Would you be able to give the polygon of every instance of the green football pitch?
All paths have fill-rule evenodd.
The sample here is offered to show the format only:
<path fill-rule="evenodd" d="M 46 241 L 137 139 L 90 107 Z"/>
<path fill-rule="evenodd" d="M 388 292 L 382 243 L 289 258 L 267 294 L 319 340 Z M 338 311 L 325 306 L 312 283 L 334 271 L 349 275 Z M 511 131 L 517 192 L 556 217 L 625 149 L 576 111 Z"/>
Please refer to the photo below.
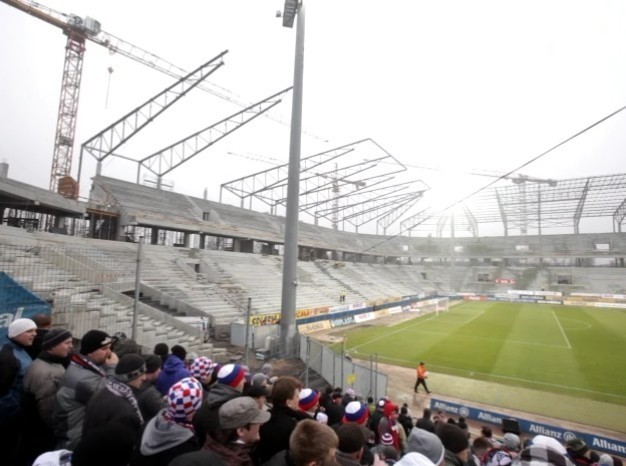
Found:
<path fill-rule="evenodd" d="M 436 315 L 429 314 L 393 325 L 379 325 L 375 323 L 346 332 L 345 351 L 361 359 L 367 359 L 375 353 L 380 362 L 401 366 L 414 367 L 423 359 L 432 372 L 502 384 L 626 406 L 626 311 L 606 308 L 580 307 L 539 304 L 492 302 L 464 302 Z"/>

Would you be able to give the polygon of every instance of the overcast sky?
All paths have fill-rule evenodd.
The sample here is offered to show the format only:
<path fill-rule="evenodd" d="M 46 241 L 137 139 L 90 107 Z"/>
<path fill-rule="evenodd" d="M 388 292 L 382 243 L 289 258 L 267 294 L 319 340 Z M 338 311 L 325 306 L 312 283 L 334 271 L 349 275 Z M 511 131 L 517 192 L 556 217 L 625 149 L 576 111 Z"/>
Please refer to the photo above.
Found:
<path fill-rule="evenodd" d="M 302 157 L 365 138 L 372 138 L 411 169 L 404 179 L 421 179 L 431 187 L 431 201 L 454 200 L 493 179 L 459 174 L 478 171 L 507 172 L 626 104 L 626 2 L 619 0 L 430 1 L 408 0 L 313 0 L 306 2 L 306 22 Z M 62 12 L 94 17 L 104 30 L 189 70 L 228 48 L 224 66 L 208 79 L 237 101 L 252 103 L 292 84 L 296 29 L 283 28 L 275 12 L 283 9 L 283 0 L 132 1 L 42 0 L 43 4 Z M 59 29 L 6 5 L 0 4 L 0 156 L 10 163 L 10 177 L 47 188 L 49 181 L 66 38 Z M 285 124 L 261 117 L 166 176 L 176 191 L 201 197 L 207 187 L 209 199 L 218 200 L 220 184 L 288 161 L 291 96 L 271 114 Z M 85 55 L 72 176 L 76 177 L 81 143 L 170 84 L 173 80 L 89 41 Z M 625 111 L 521 171 L 530 176 L 558 179 L 625 172 L 626 115 Z M 186 97 L 120 152 L 139 159 L 240 109 L 234 104 L 200 91 Z M 103 175 L 135 181 L 136 165 L 112 157 L 104 163 Z M 95 175 L 95 161 L 88 156 L 83 162 L 83 181 Z M 84 181 L 80 195 L 88 196 L 88 184 Z"/>

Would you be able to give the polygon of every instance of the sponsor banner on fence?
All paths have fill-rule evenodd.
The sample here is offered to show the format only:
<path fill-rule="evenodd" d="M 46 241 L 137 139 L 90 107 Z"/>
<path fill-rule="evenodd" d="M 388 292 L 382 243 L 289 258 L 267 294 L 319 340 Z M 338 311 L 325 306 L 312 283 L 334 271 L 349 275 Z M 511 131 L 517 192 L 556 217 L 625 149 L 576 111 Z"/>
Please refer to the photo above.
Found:
<path fill-rule="evenodd" d="M 298 331 L 304 334 L 330 329 L 331 325 L 330 321 L 326 320 L 310 323 L 298 325 Z"/>
<path fill-rule="evenodd" d="M 501 413 L 477 408 L 472 406 L 459 404 L 445 401 L 434 398 L 431 401 L 431 410 L 442 410 L 455 415 L 479 421 L 502 426 L 502 419 L 514 419 L 518 421 L 522 433 L 533 435 L 544 435 L 555 438 L 561 443 L 566 443 L 569 439 L 578 438 L 584 440 L 589 448 L 623 457 L 626 453 L 626 442 L 620 441 L 614 439 L 569 429 L 564 429 L 558 426 L 535 422 L 528 419 L 506 416 Z"/>
<path fill-rule="evenodd" d="M 295 312 L 296 319 L 305 318 L 310 316 L 313 315 L 312 310 L 310 309 L 297 309 Z"/>
<path fill-rule="evenodd" d="M 352 309 L 352 307 L 351 306 L 346 304 L 347 305 L 342 305 L 330 307 L 329 309 L 329 313 L 331 313 L 344 312 Z"/>
<path fill-rule="evenodd" d="M 333 319 L 330 321 L 331 325 L 333 328 L 354 324 L 354 317 L 352 316 L 348 316 L 350 317 L 346 317 L 337 319 Z"/>
<path fill-rule="evenodd" d="M 620 294 L 602 294 L 603 299 L 604 298 L 615 299 L 626 299 L 626 295 Z"/>
<path fill-rule="evenodd" d="M 401 313 L 403 312 L 403 308 L 400 306 L 395 306 L 387 309 L 387 310 L 390 315 Z"/>
<path fill-rule="evenodd" d="M 526 295 L 537 296 L 562 296 L 562 293 L 557 291 L 533 290 L 516 290 L 512 289 L 507 291 L 508 294 Z"/>
<path fill-rule="evenodd" d="M 250 325 L 256 326 L 271 325 L 276 324 L 280 322 L 280 313 L 273 313 L 269 314 L 255 315 L 250 317 Z"/>
<path fill-rule="evenodd" d="M 465 295 L 464 298 L 465 300 L 472 301 L 485 301 L 487 300 L 487 296 L 466 295 Z"/>
<path fill-rule="evenodd" d="M 374 313 L 372 312 L 367 312 L 362 314 L 356 315 L 354 317 L 356 323 L 360 323 L 372 320 L 376 317 Z"/>
<path fill-rule="evenodd" d="M 602 302 L 596 302 L 592 304 L 596 307 L 617 308 L 626 308 L 626 303 L 622 303 Z"/>
<path fill-rule="evenodd" d="M 561 305 L 562 303 L 562 301 L 556 300 L 541 300 L 541 299 L 536 301 L 537 303 L 546 304 L 556 304 Z"/>
<path fill-rule="evenodd" d="M 596 293 L 578 292 L 573 292 L 572 294 L 571 292 L 571 297 L 596 297 L 598 298 L 602 296 L 600 293 Z"/>
<path fill-rule="evenodd" d="M 329 313 L 329 307 L 327 306 L 322 306 L 320 307 L 312 308 L 312 315 L 324 315 Z"/>

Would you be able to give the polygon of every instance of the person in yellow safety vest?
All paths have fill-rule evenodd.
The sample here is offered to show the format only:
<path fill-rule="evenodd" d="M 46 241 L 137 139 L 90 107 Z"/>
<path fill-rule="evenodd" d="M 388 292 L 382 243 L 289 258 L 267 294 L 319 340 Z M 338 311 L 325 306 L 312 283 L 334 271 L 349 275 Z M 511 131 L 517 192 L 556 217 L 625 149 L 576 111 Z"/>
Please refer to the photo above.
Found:
<path fill-rule="evenodd" d="M 339 301 L 341 302 L 345 302 L 346 294 L 345 290 L 342 289 L 340 292 Z"/>
<path fill-rule="evenodd" d="M 420 362 L 417 368 L 417 377 L 414 388 L 414 392 L 418 394 L 418 389 L 419 385 L 423 385 L 423 386 L 427 393 L 431 393 L 430 392 L 426 384 L 426 379 L 429 375 L 424 362 Z"/>

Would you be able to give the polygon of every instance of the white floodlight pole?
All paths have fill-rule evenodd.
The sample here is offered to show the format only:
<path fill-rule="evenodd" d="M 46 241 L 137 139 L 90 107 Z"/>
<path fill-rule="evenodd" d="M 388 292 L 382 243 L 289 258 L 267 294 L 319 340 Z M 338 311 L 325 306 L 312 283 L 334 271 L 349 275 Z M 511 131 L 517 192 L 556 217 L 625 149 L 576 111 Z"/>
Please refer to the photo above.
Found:
<path fill-rule="evenodd" d="M 298 241 L 299 191 L 301 142 L 304 47 L 305 23 L 305 9 L 302 0 L 286 0 L 283 15 L 283 27 L 292 27 L 296 14 L 297 20 L 294 73 L 288 175 L 285 230 L 280 332 L 281 351 L 285 357 L 295 357 L 296 319 L 295 321 L 297 277 Z"/>

